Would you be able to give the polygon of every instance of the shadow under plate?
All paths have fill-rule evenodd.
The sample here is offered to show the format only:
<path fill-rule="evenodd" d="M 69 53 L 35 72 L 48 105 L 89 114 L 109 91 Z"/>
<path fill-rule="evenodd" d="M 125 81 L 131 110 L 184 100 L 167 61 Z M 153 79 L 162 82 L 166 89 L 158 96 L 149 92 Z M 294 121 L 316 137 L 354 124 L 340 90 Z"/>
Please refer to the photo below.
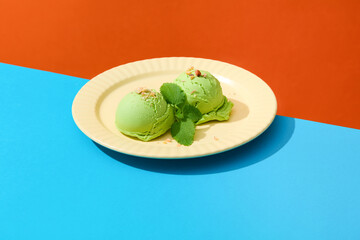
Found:
<path fill-rule="evenodd" d="M 208 156 L 188 159 L 156 159 L 137 157 L 117 152 L 104 147 L 94 142 L 94 143 L 99 149 L 112 158 L 124 164 L 137 168 L 149 171 L 168 174 L 191 175 L 212 174 L 234 170 L 250 166 L 264 160 L 278 151 L 290 140 L 295 128 L 295 120 L 292 118 L 280 116 L 277 115 L 273 122 L 267 130 L 255 139 L 243 145 L 228 151 Z"/>

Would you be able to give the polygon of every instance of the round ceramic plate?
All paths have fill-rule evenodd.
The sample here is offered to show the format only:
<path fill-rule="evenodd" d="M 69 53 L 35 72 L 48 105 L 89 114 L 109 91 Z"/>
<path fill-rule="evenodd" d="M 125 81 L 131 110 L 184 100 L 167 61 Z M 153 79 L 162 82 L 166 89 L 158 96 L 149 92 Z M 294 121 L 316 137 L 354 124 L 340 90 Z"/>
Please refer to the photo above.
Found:
<path fill-rule="evenodd" d="M 83 133 L 96 142 L 110 149 L 127 154 L 153 158 L 189 158 L 209 155 L 225 151 L 239 146 L 255 138 L 268 128 L 276 115 L 277 105 L 275 95 L 267 84 L 255 75 L 239 67 L 219 61 L 199 58 L 176 57 L 158 58 L 133 62 L 116 67 L 99 74 L 84 85 L 75 97 L 72 108 L 73 117 L 77 125 Z M 115 114 L 118 103 L 125 95 L 139 87 L 144 87 L 158 90 L 163 83 L 172 81 L 190 66 L 211 72 L 220 82 L 225 96 L 234 103 L 230 119 L 223 122 L 209 122 L 196 127 L 194 143 L 188 147 L 180 145 L 174 140 L 168 143 L 167 139 L 172 139 L 169 131 L 164 135 L 147 143 L 124 135 L 117 130 L 115 124 Z"/>

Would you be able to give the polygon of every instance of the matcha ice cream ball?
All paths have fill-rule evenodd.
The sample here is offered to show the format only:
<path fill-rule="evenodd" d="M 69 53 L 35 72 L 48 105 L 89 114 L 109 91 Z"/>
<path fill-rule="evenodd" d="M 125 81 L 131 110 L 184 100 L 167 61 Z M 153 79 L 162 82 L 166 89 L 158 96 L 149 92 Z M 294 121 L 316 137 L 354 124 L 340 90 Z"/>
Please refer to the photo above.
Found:
<path fill-rule="evenodd" d="M 222 89 L 220 83 L 212 74 L 207 71 L 190 68 L 185 72 L 181 73 L 174 81 L 177 85 L 181 87 L 186 94 L 188 103 L 192 105 L 198 108 L 198 109 L 203 115 L 202 120 L 201 118 L 196 124 L 200 124 L 208 121 L 215 120 L 221 121 L 228 120 L 233 106 L 233 103 L 229 101 L 223 94 Z"/>
<path fill-rule="evenodd" d="M 115 124 L 119 131 L 126 135 L 138 138 L 143 141 L 149 141 L 165 133 L 170 128 L 174 121 L 174 112 L 173 107 L 166 102 L 162 95 L 154 90 L 144 88 L 140 88 L 135 91 L 128 93 L 119 103 L 116 111 Z"/>

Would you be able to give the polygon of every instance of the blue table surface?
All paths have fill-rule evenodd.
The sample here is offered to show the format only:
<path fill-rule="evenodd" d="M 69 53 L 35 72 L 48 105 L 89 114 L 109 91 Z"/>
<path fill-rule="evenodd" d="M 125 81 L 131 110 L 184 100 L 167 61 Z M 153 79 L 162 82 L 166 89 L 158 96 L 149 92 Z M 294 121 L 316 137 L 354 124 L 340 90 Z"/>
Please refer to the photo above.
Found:
<path fill-rule="evenodd" d="M 94 143 L 79 130 L 72 119 L 71 110 L 72 102 L 77 92 L 89 80 L 5 64 L 0 64 L 0 164 L 0 239 L 230 239 L 360 239 L 360 130 L 353 129 L 286 117 L 278 116 L 268 130 L 256 139 L 246 145 L 224 153 L 202 158 L 182 160 L 160 160 L 132 157 L 109 150 Z"/>

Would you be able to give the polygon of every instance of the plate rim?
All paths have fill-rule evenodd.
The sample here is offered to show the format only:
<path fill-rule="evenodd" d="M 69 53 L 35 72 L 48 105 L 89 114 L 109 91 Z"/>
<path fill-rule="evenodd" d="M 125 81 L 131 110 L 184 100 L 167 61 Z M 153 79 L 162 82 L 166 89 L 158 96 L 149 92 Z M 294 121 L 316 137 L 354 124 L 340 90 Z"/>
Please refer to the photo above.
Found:
<path fill-rule="evenodd" d="M 255 139 L 267 130 L 276 117 L 277 109 L 277 100 L 274 92 L 266 82 L 256 75 L 247 70 L 233 64 L 217 60 L 204 58 L 192 57 L 162 57 L 158 58 L 150 58 L 131 62 L 119 65 L 104 71 L 92 78 L 85 84 L 81 88 L 77 93 L 72 104 L 72 113 L 73 119 L 78 128 L 88 137 L 93 141 L 102 146 L 117 152 L 131 156 L 154 159 L 184 159 L 204 157 L 226 152 L 241 146 Z M 119 149 L 107 143 L 107 142 L 91 133 L 93 131 L 88 131 L 86 124 L 80 120 L 77 113 L 81 99 L 86 94 L 86 90 L 100 81 L 95 79 L 101 79 L 101 76 L 108 73 L 122 68 L 126 69 L 126 67 L 140 65 L 147 62 L 165 61 L 181 61 L 179 60 L 196 61 L 205 61 L 209 63 L 217 64 L 229 67 L 233 69 L 238 69 L 247 73 L 255 77 L 265 85 L 273 100 L 273 108 L 271 116 L 267 121 L 265 126 L 249 139 L 238 144 L 224 148 L 220 150 L 209 151 L 208 153 L 198 154 L 190 154 L 179 156 L 160 156 L 152 154 L 135 154 L 130 151 L 127 151 L 123 149 Z M 97 96 L 93 101 L 96 105 L 102 94 L 114 84 L 113 82 L 107 86 L 105 86 L 104 91 Z M 141 74 L 140 73 L 133 75 L 135 76 Z M 113 136 L 117 136 L 115 134 L 111 133 Z M 118 82 L 122 81 L 120 78 Z M 101 122 L 98 124 L 103 125 Z M 106 129 L 104 126 L 102 128 Z"/>

